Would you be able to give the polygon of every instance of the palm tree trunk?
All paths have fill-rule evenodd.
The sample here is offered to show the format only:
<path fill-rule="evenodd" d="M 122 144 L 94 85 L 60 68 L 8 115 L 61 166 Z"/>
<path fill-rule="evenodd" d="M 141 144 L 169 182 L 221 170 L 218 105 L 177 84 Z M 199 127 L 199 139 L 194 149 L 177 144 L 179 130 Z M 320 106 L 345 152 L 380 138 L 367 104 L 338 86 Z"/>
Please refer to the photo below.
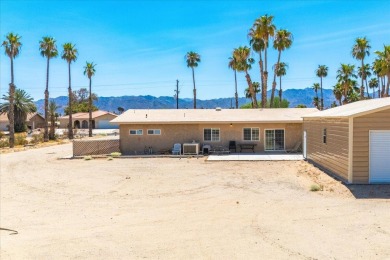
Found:
<path fill-rule="evenodd" d="M 385 87 L 384 76 L 382 76 L 381 79 L 381 84 L 382 88 L 381 93 L 381 97 L 385 97 Z"/>
<path fill-rule="evenodd" d="M 92 97 L 91 84 L 92 80 L 90 76 L 89 81 L 90 79 L 89 84 L 89 137 L 92 137 Z"/>
<path fill-rule="evenodd" d="M 236 70 L 234 70 L 235 82 L 235 99 L 236 109 L 238 109 L 238 96 L 237 87 L 237 83 Z"/>
<path fill-rule="evenodd" d="M 73 139 L 73 127 L 72 110 L 72 96 L 71 81 L 71 77 L 70 62 L 68 62 L 68 75 L 69 83 L 68 92 L 69 98 L 68 103 L 69 115 L 68 132 L 68 137 L 70 140 Z"/>
<path fill-rule="evenodd" d="M 264 101 L 264 91 L 263 93 L 264 85 L 264 72 L 263 61 L 261 53 L 261 49 L 259 52 L 259 62 L 260 72 L 261 88 L 261 95 L 262 105 Z M 264 108 L 263 104 L 262 107 Z M 266 96 L 265 99 L 266 101 Z"/>
<path fill-rule="evenodd" d="M 48 107 L 49 93 L 48 89 L 49 79 L 49 62 L 50 58 L 48 56 L 47 61 L 47 71 L 46 84 L 46 88 L 44 94 L 45 95 L 44 106 L 45 116 L 44 114 L 45 119 L 44 128 L 44 142 L 48 142 L 49 138 L 48 127 Z"/>
<path fill-rule="evenodd" d="M 194 109 L 196 109 L 196 91 L 195 80 L 194 73 L 194 69 L 195 68 L 191 67 L 192 69 L 193 85 L 193 93 L 194 99 L 193 106 L 194 104 Z"/>
<path fill-rule="evenodd" d="M 386 93 L 387 98 L 389 96 L 390 86 L 390 73 L 387 74 L 387 78 Z"/>
<path fill-rule="evenodd" d="M 282 78 L 281 80 L 282 76 L 279 76 L 280 83 L 279 88 L 279 108 L 281 107 L 282 101 Z"/>
<path fill-rule="evenodd" d="M 321 102 L 320 106 L 321 106 L 320 110 L 323 110 L 324 106 L 323 101 L 323 92 L 322 81 L 322 77 L 320 77 L 320 84 L 321 98 Z"/>
<path fill-rule="evenodd" d="M 279 51 L 278 54 L 278 59 L 276 65 L 276 67 L 274 71 L 274 76 L 273 80 L 271 93 L 270 106 L 271 108 L 274 107 L 274 99 L 276 88 L 276 69 L 277 71 L 280 63 L 281 51 Z"/>
<path fill-rule="evenodd" d="M 360 98 L 363 99 L 364 97 L 364 80 L 365 76 L 364 65 L 364 59 L 362 59 L 361 70 L 362 68 L 361 83 L 360 94 Z"/>
<path fill-rule="evenodd" d="M 8 115 L 9 119 L 9 147 L 12 148 L 14 147 L 14 136 L 15 132 L 14 123 L 14 95 L 15 91 L 14 78 L 13 59 L 12 54 L 11 56 L 11 82 L 9 85 L 9 96 L 10 94 L 9 101 L 9 111 Z"/>
<path fill-rule="evenodd" d="M 367 77 L 365 77 L 365 82 L 368 99 L 369 97 L 370 99 L 369 88 L 367 80 Z"/>
<path fill-rule="evenodd" d="M 265 63 L 265 69 L 263 73 L 263 80 L 262 97 L 262 108 L 265 108 L 267 104 L 267 82 L 268 78 L 267 63 L 267 48 L 268 42 L 265 42 L 265 46 L 266 46 L 264 51 Z"/>
<path fill-rule="evenodd" d="M 257 104 L 256 94 L 253 88 L 252 82 L 250 76 L 247 71 L 245 71 L 246 73 L 246 77 L 245 75 L 248 84 L 250 95 L 251 93 L 251 97 L 253 106 L 251 107 L 256 108 L 258 107 Z"/>

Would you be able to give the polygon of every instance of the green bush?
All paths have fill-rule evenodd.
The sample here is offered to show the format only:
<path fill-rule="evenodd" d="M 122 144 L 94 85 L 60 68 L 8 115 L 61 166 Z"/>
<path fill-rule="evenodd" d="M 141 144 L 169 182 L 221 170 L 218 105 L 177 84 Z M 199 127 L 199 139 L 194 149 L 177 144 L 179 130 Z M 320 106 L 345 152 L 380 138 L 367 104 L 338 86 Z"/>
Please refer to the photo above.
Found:
<path fill-rule="evenodd" d="M 120 152 L 113 152 L 109 155 L 113 157 L 117 157 L 121 156 L 121 153 Z"/>
<path fill-rule="evenodd" d="M 43 142 L 44 138 L 44 134 L 43 133 L 39 133 L 37 134 L 33 134 L 32 137 L 31 143 L 36 144 Z"/>
<path fill-rule="evenodd" d="M 7 138 L 3 139 L 1 139 L 0 142 L 0 148 L 10 147 L 9 146 L 9 139 Z"/>
<path fill-rule="evenodd" d="M 317 191 L 323 191 L 323 185 L 321 185 L 313 184 L 312 186 L 311 184 L 310 191 L 316 192 Z"/>
<path fill-rule="evenodd" d="M 92 160 L 93 159 L 92 156 L 84 156 L 84 160 Z"/>
<path fill-rule="evenodd" d="M 5 135 L 4 132 L 0 131 L 0 138 L 1 140 L 4 136 Z"/>

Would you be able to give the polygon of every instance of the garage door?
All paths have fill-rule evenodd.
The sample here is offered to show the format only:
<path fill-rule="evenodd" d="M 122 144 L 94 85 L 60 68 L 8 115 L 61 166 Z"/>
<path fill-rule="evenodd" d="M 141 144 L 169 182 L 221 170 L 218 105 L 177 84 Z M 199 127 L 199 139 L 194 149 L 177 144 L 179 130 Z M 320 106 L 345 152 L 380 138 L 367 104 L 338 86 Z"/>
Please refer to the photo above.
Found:
<path fill-rule="evenodd" d="M 98 128 L 101 129 L 112 129 L 116 128 L 116 125 L 112 124 L 109 123 L 110 120 L 99 120 L 98 124 Z"/>
<path fill-rule="evenodd" d="M 370 183 L 390 183 L 390 169 L 389 165 L 390 155 L 390 131 L 370 131 Z"/>

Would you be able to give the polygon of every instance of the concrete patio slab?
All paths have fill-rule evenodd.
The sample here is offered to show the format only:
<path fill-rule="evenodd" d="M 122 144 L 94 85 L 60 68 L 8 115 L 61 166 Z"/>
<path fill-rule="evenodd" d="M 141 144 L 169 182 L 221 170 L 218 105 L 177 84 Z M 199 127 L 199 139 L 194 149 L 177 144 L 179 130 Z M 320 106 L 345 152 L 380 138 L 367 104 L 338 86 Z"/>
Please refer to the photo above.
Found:
<path fill-rule="evenodd" d="M 218 155 L 209 155 L 207 161 L 297 161 L 302 160 L 304 159 L 302 154 L 286 154 L 282 153 L 284 154 L 240 154 Z"/>

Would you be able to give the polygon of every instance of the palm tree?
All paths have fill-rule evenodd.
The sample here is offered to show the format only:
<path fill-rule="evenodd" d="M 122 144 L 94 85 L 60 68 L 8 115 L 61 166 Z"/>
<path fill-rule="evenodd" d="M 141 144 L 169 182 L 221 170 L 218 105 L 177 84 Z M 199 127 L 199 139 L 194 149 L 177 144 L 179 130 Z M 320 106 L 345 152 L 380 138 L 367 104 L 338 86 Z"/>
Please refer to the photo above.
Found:
<path fill-rule="evenodd" d="M 379 65 L 379 69 L 382 76 L 383 86 L 382 92 L 384 92 L 383 97 L 384 96 L 389 96 L 390 84 L 390 45 L 385 45 L 384 47 L 384 51 L 378 51 L 374 52 L 378 55 Z M 386 90 L 384 91 L 384 85 L 385 77 L 387 77 L 387 79 Z"/>
<path fill-rule="evenodd" d="M 69 81 L 68 94 L 68 105 L 70 113 L 69 114 L 68 133 L 68 137 L 69 139 L 73 139 L 73 130 L 72 111 L 72 98 L 71 77 L 71 71 L 70 67 L 71 63 L 76 61 L 77 59 L 78 52 L 74 44 L 70 43 L 66 43 L 64 44 L 63 45 L 63 51 L 61 57 L 63 59 L 67 61 L 68 65 L 68 77 Z"/>
<path fill-rule="evenodd" d="M 373 98 L 375 98 L 375 89 L 379 86 L 379 82 L 378 82 L 377 78 L 374 78 L 370 79 L 370 80 L 368 84 L 370 89 L 371 88 L 373 92 Z M 378 96 L 380 97 L 380 95 L 378 92 Z"/>
<path fill-rule="evenodd" d="M 252 109 L 254 106 L 252 95 L 249 89 L 249 87 L 245 89 L 245 96 L 246 98 L 250 98 L 251 100 Z M 260 86 L 259 82 L 253 82 L 252 85 L 253 89 L 255 93 L 255 95 L 260 92 Z"/>
<path fill-rule="evenodd" d="M 11 101 L 11 95 L 3 95 L 2 99 L 7 101 L 0 105 L 0 114 L 6 113 L 8 112 L 8 117 L 10 124 L 11 129 L 11 120 L 16 133 L 17 132 L 24 132 L 26 129 L 26 120 L 28 114 L 36 111 L 36 107 L 33 98 L 27 93 L 21 89 L 16 89 L 14 95 L 13 108 L 14 114 L 12 119 L 9 113 L 11 104 L 10 99 Z"/>
<path fill-rule="evenodd" d="M 316 71 L 316 76 L 319 77 L 320 77 L 320 87 L 321 95 L 320 110 L 323 110 L 324 106 L 323 101 L 323 78 L 327 76 L 328 72 L 328 67 L 325 65 L 319 65 Z"/>
<path fill-rule="evenodd" d="M 260 75 L 261 89 L 263 89 L 264 85 L 263 75 L 264 73 L 264 66 L 263 62 L 262 53 L 265 49 L 265 44 L 263 40 L 263 39 L 256 37 L 256 30 L 255 32 L 254 28 L 251 28 L 249 33 L 248 36 L 250 39 L 249 43 L 250 43 L 251 46 L 253 51 L 258 53 L 259 55 L 259 61 Z M 262 95 L 262 100 L 264 99 L 263 96 L 263 92 Z M 265 101 L 267 98 L 267 96 L 265 96 Z"/>
<path fill-rule="evenodd" d="M 349 103 L 350 101 L 349 99 L 350 93 L 355 91 L 356 81 L 352 79 L 357 77 L 354 71 L 355 66 L 354 65 L 346 64 L 341 64 L 341 67 L 338 69 L 337 74 L 337 78 L 342 87 L 342 91 L 344 98 L 344 103 Z"/>
<path fill-rule="evenodd" d="M 320 88 L 320 84 L 318 83 L 314 83 L 312 87 L 315 92 L 316 96 L 312 99 L 316 100 L 314 102 L 317 109 L 320 109 L 321 106 L 320 101 L 318 95 L 318 91 Z"/>
<path fill-rule="evenodd" d="M 339 103 L 340 106 L 344 105 L 343 104 L 341 101 L 341 100 L 343 97 L 343 88 L 340 83 L 337 83 L 333 88 L 333 94 L 336 99 Z"/>
<path fill-rule="evenodd" d="M 259 18 L 255 20 L 253 27 L 252 25 L 253 36 L 251 36 L 255 39 L 260 39 L 263 41 L 264 45 L 264 70 L 261 76 L 263 84 L 262 89 L 262 107 L 265 108 L 267 101 L 267 87 L 268 73 L 267 68 L 268 70 L 267 63 L 267 51 L 269 44 L 269 39 L 274 36 L 276 28 L 274 24 L 273 23 L 273 16 L 264 15 Z"/>
<path fill-rule="evenodd" d="M 235 85 L 235 101 L 236 109 L 238 109 L 238 100 L 237 83 L 237 79 L 236 75 L 237 67 L 237 62 L 235 58 L 230 56 L 229 61 L 228 67 L 232 69 L 234 71 Z"/>
<path fill-rule="evenodd" d="M 254 107 L 254 108 L 258 108 L 256 95 L 254 90 L 251 78 L 248 72 L 251 68 L 251 64 L 255 63 L 254 62 L 254 58 L 250 58 L 250 48 L 246 46 L 242 47 L 241 45 L 239 48 L 234 49 L 233 53 L 233 57 L 236 59 L 237 63 L 237 71 L 240 72 L 245 72 L 245 75 L 248 85 Z"/>
<path fill-rule="evenodd" d="M 56 110 L 60 107 L 54 102 L 56 101 L 52 100 L 49 103 L 49 109 L 48 109 L 50 117 L 50 139 L 53 140 L 55 139 L 55 128 L 56 114 L 57 116 Z"/>
<path fill-rule="evenodd" d="M 385 92 L 385 88 L 384 79 L 386 75 L 384 68 L 384 61 L 378 58 L 373 62 L 372 69 L 373 67 L 373 73 L 377 76 L 378 84 L 381 85 L 377 87 L 379 87 L 378 94 L 379 92 L 378 96 L 379 98 L 384 97 Z"/>
<path fill-rule="evenodd" d="M 18 34 L 8 33 L 6 37 L 6 40 L 3 41 L 2 46 L 3 46 L 5 50 L 5 54 L 10 58 L 11 66 L 11 82 L 9 85 L 9 102 L 10 104 L 8 114 L 9 119 L 10 123 L 9 136 L 9 147 L 12 148 L 14 147 L 14 135 L 15 131 L 14 126 L 14 105 L 13 107 L 14 101 L 15 90 L 14 77 L 14 71 L 13 62 L 15 58 L 19 55 L 22 44 L 20 41 L 21 37 Z"/>
<path fill-rule="evenodd" d="M 357 38 L 355 41 L 355 43 L 352 50 L 352 56 L 358 60 L 362 61 L 361 62 L 361 67 L 364 67 L 364 58 L 370 54 L 369 51 L 371 47 L 369 44 L 369 41 L 364 37 L 362 38 Z M 360 94 L 361 100 L 364 96 L 364 81 L 365 75 L 363 74 L 361 78 L 361 83 Z"/>
<path fill-rule="evenodd" d="M 369 91 L 368 81 L 367 78 L 370 77 L 371 77 L 371 68 L 369 64 L 366 64 L 362 67 L 358 67 L 358 76 L 363 79 L 364 83 L 365 82 L 368 98 L 370 98 Z"/>
<path fill-rule="evenodd" d="M 41 41 L 39 42 L 40 46 L 40 52 L 42 56 L 47 58 L 47 65 L 46 84 L 46 88 L 44 93 L 45 95 L 44 107 L 45 113 L 44 118 L 45 116 L 44 137 L 44 142 L 46 142 L 49 140 L 48 125 L 48 113 L 49 91 L 48 89 L 49 85 L 49 63 L 51 58 L 54 58 L 58 56 L 58 53 L 55 39 L 51 37 L 43 37 Z"/>
<path fill-rule="evenodd" d="M 188 68 L 189 66 L 192 70 L 193 86 L 194 104 L 194 109 L 196 109 L 196 88 L 195 83 L 194 68 L 197 67 L 199 62 L 201 62 L 201 59 L 199 54 L 195 52 L 191 51 L 187 53 L 185 57 L 186 58 L 187 66 Z"/>
<path fill-rule="evenodd" d="M 286 63 L 282 62 L 280 62 L 276 69 L 276 65 L 274 66 L 275 72 L 275 73 L 279 78 L 279 100 L 282 101 L 282 76 L 284 76 L 286 75 L 286 71 L 288 67 L 288 65 Z M 279 106 L 281 103 L 282 102 L 279 102 Z"/>
<path fill-rule="evenodd" d="M 93 62 L 89 63 L 90 62 L 86 62 L 86 66 L 84 68 L 84 75 L 86 75 L 88 77 L 89 81 L 89 137 L 92 137 L 92 93 L 91 88 L 92 80 L 92 76 L 94 76 L 96 71 L 95 68 L 96 64 L 93 64 Z"/>
<path fill-rule="evenodd" d="M 282 29 L 276 32 L 273 44 L 274 49 L 278 51 L 278 57 L 276 65 L 276 68 L 278 68 L 280 63 L 281 52 L 291 47 L 293 39 L 292 33 L 286 30 Z M 273 81 L 271 94 L 270 107 L 274 107 L 274 98 L 276 87 L 276 71 L 278 70 L 274 70 L 274 77 Z"/>

